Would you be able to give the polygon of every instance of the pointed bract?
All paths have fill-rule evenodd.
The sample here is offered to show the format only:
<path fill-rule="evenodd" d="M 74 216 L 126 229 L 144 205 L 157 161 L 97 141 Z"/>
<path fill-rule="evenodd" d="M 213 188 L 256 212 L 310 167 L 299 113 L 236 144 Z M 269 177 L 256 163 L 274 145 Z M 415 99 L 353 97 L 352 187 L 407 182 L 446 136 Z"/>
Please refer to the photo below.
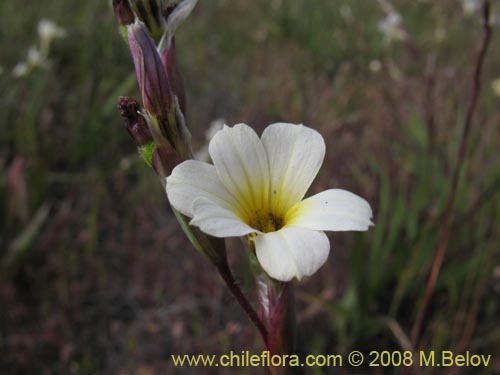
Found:
<path fill-rule="evenodd" d="M 173 40 L 169 47 L 161 53 L 161 59 L 164 66 L 166 70 L 170 85 L 171 91 L 177 98 L 179 102 L 179 106 L 184 116 L 186 116 L 187 111 L 186 104 L 186 98 L 183 81 L 178 65 L 176 55 L 175 40 Z"/>
<path fill-rule="evenodd" d="M 188 17 L 191 13 L 199 0 L 184 0 L 174 6 L 169 7 L 167 6 L 164 10 L 164 15 L 166 19 L 166 31 L 162 41 L 163 42 L 159 43 L 165 47 L 160 47 L 160 51 L 169 48 L 175 33 L 180 24 L 182 24 Z"/>

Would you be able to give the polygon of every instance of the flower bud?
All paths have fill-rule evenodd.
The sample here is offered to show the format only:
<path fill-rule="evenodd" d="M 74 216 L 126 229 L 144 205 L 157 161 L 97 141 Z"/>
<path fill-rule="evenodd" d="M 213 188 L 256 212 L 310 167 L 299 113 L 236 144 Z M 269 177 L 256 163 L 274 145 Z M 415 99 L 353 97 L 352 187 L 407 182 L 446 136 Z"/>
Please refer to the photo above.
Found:
<path fill-rule="evenodd" d="M 128 27 L 128 32 L 129 44 L 134 63 L 139 86 L 141 93 L 145 109 L 153 116 L 159 118 L 164 118 L 168 117 L 168 113 L 172 111 L 173 106 L 172 97 L 166 71 L 163 65 L 153 40 L 152 40 L 142 22 L 136 22 Z"/>
<path fill-rule="evenodd" d="M 118 107 L 121 116 L 124 121 L 124 124 L 127 130 L 138 146 L 143 146 L 152 142 L 153 138 L 149 129 L 146 121 L 142 114 L 140 114 L 140 107 L 136 100 L 130 97 L 124 96 L 120 96 L 118 103 Z"/>
<path fill-rule="evenodd" d="M 161 12 L 161 8 L 158 0 L 131 0 L 134 11 L 137 16 L 145 25 L 150 34 L 155 41 L 155 42 L 159 42 L 164 32 L 165 23 Z"/>
<path fill-rule="evenodd" d="M 157 145 L 171 146 L 183 159 L 191 158 L 190 137 L 178 99 L 172 95 L 171 88 L 167 74 L 155 45 L 142 22 L 138 21 L 128 27 L 128 33 L 129 45 L 134 62 L 137 77 L 143 100 L 143 104 L 151 121 L 148 124 Z"/>
<path fill-rule="evenodd" d="M 122 26 L 128 25 L 134 22 L 135 16 L 128 0 L 113 0 L 113 9 L 116 16 L 119 22 Z"/>

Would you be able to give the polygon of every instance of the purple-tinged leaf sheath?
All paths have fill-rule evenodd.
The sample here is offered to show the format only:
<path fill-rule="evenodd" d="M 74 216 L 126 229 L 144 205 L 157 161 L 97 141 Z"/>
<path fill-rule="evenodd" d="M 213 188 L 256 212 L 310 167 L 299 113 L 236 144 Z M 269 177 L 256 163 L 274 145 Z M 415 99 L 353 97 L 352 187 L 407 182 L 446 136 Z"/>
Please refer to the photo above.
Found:
<path fill-rule="evenodd" d="M 267 330 L 267 339 L 266 346 L 272 355 L 295 354 L 295 302 L 293 284 L 290 282 L 274 285 L 272 281 L 261 276 L 258 283 L 259 310 L 259 314 Z"/>
<path fill-rule="evenodd" d="M 159 177 L 163 180 L 172 173 L 172 170 L 179 164 L 183 161 L 175 152 L 173 149 L 163 146 L 157 146 L 153 154 L 152 166 L 155 171 Z"/>
<path fill-rule="evenodd" d="M 164 66 L 165 67 L 172 92 L 178 98 L 179 106 L 184 116 L 186 116 L 186 98 L 183 81 L 177 62 L 176 55 L 175 39 L 172 39 L 172 42 L 168 48 L 164 50 L 161 55 L 161 59 Z"/>

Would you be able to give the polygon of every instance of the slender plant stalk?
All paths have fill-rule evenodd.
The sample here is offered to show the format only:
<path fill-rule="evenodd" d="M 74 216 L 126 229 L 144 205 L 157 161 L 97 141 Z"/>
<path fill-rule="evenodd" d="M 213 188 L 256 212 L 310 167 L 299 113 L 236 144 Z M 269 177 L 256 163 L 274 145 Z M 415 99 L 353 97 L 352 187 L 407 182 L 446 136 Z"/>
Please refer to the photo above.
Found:
<path fill-rule="evenodd" d="M 433 155 L 436 147 L 436 127 L 435 104 L 434 95 L 435 97 L 435 83 L 436 79 L 435 74 L 435 69 L 436 59 L 434 55 L 430 55 L 427 60 L 427 64 L 425 76 L 425 93 L 424 100 L 425 104 L 424 113 L 427 127 L 428 145 L 429 154 Z"/>
<path fill-rule="evenodd" d="M 491 200 L 500 190 L 500 176 L 497 176 L 490 185 L 485 188 L 471 205 L 466 214 L 464 214 L 456 224 L 457 228 L 467 224 L 481 208 Z"/>
<path fill-rule="evenodd" d="M 455 204 L 460 173 L 464 163 L 472 120 L 476 108 L 481 86 L 481 74 L 489 44 L 491 39 L 492 30 L 489 18 L 490 12 L 490 6 L 489 1 L 485 1 L 483 8 L 483 38 L 481 46 L 477 56 L 472 82 L 471 95 L 466 115 L 465 123 L 455 165 L 453 172 L 450 191 L 444 213 L 440 231 L 438 243 L 434 251 L 434 259 L 424 295 L 423 301 L 419 308 L 415 322 L 412 328 L 411 335 L 412 343 L 416 349 L 425 315 L 434 290 L 437 279 L 439 275 L 448 243 L 451 231 L 452 214 Z"/>
<path fill-rule="evenodd" d="M 187 218 L 174 209 L 172 208 L 179 223 L 195 248 L 201 252 L 217 270 L 219 274 L 232 294 L 238 302 L 251 321 L 256 327 L 261 335 L 264 345 L 267 346 L 268 334 L 267 330 L 263 322 L 242 291 L 235 279 L 227 262 L 227 258 L 225 250 L 221 252 L 214 251 L 210 245 L 210 241 L 206 242 L 200 241 L 189 226 Z M 160 179 L 164 181 L 166 179 Z"/>
<path fill-rule="evenodd" d="M 265 345 L 267 346 L 268 339 L 267 330 L 262 321 L 236 282 L 232 273 L 227 265 L 223 265 L 217 266 L 217 270 L 229 289 L 232 294 L 236 299 L 244 311 L 255 326 L 258 330 L 260 334 Z"/>

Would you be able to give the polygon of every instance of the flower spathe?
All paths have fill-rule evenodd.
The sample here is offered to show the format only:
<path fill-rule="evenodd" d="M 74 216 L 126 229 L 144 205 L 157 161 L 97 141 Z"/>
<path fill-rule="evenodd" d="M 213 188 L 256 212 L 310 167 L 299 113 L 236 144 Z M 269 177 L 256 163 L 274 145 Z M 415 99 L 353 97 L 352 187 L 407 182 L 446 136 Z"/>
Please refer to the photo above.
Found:
<path fill-rule="evenodd" d="M 256 256 L 263 269 L 274 279 L 285 281 L 311 275 L 319 269 L 327 259 L 330 248 L 329 240 L 323 231 L 366 231 L 371 224 L 372 212 L 369 204 L 359 196 L 341 189 L 330 189 L 303 200 L 305 194 L 319 170 L 325 156 L 325 142 L 317 131 L 304 126 L 285 123 L 276 123 L 266 127 L 260 139 L 250 126 L 243 124 L 223 128 L 210 140 L 209 151 L 213 165 L 193 160 L 186 161 L 176 167 L 167 179 L 167 194 L 170 202 L 175 209 L 192 218 L 190 224 L 199 227 L 203 232 L 216 237 L 235 237 L 248 235 L 255 245 Z"/>

